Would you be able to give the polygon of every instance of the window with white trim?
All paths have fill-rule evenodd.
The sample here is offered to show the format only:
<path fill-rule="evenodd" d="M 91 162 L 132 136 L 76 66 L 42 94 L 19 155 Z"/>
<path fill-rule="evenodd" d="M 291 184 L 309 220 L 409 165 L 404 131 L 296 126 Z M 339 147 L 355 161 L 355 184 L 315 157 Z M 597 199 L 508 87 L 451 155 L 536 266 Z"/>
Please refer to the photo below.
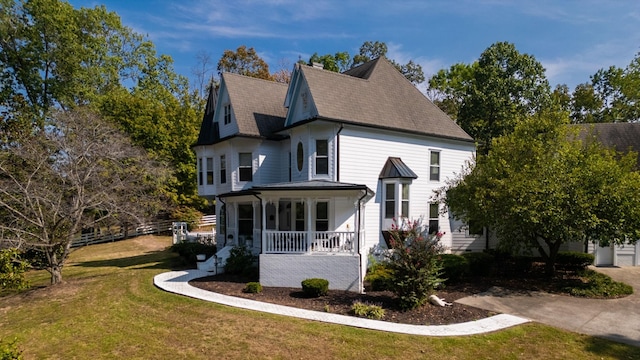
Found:
<path fill-rule="evenodd" d="M 252 153 L 239 153 L 239 181 L 252 181 Z"/>
<path fill-rule="evenodd" d="M 203 162 L 202 158 L 198 158 L 198 185 L 202 186 L 203 184 Z"/>
<path fill-rule="evenodd" d="M 315 231 L 328 231 L 329 227 L 329 209 L 328 202 L 324 201 L 320 201 L 316 203 L 316 214 Z"/>
<path fill-rule="evenodd" d="M 429 206 L 429 212 L 428 233 L 431 234 L 435 234 L 438 232 L 439 228 L 439 207 L 438 203 L 430 203 Z"/>
<path fill-rule="evenodd" d="M 315 168 L 316 175 L 328 175 L 328 140 L 324 139 L 322 140 L 316 140 Z"/>
<path fill-rule="evenodd" d="M 390 219 L 404 217 L 409 217 L 409 209 L 410 203 L 409 199 L 410 189 L 410 184 L 397 181 L 392 182 L 386 182 L 384 185 L 384 197 L 385 201 L 384 208 L 384 215 L 385 219 Z"/>
<path fill-rule="evenodd" d="M 430 180 L 435 181 L 439 181 L 440 179 L 440 152 L 438 151 L 430 151 Z"/>
<path fill-rule="evenodd" d="M 207 157 L 206 160 L 206 184 L 209 185 L 213 185 L 214 183 L 214 171 L 213 158 Z"/>
<path fill-rule="evenodd" d="M 221 155 L 220 158 L 220 175 L 219 173 L 220 178 L 220 182 L 221 184 L 225 184 L 226 182 L 226 157 L 225 155 Z"/>
<path fill-rule="evenodd" d="M 229 104 L 225 104 L 224 107 L 224 124 L 230 124 L 231 122 L 231 105 Z"/>

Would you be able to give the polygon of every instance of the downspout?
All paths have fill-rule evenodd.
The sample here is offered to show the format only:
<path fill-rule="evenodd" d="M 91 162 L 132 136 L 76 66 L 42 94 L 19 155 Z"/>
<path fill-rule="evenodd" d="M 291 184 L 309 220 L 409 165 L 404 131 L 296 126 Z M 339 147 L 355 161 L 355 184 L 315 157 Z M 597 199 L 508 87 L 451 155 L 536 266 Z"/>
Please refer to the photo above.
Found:
<path fill-rule="evenodd" d="M 358 224 L 358 229 L 356 249 L 359 257 L 359 292 L 364 294 L 364 289 L 363 282 L 364 280 L 362 276 L 363 266 L 363 258 L 360 250 L 361 246 L 360 245 L 361 241 L 360 234 L 362 233 L 361 228 L 361 221 L 362 201 L 367 195 L 367 190 L 364 190 L 364 194 L 358 199 L 358 218 L 357 216 Z"/>
<path fill-rule="evenodd" d="M 340 134 L 343 129 L 343 125 L 341 122 L 340 127 L 340 128 L 336 134 L 336 165 L 337 163 L 336 170 L 336 181 L 339 182 L 340 180 Z"/>

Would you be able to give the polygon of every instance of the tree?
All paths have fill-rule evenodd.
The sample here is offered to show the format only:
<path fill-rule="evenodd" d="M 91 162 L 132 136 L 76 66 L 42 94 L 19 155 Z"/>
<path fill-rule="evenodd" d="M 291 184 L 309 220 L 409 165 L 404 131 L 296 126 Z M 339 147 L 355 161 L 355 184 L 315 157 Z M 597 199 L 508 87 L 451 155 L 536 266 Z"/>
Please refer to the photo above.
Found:
<path fill-rule="evenodd" d="M 451 67 L 449 71 L 440 71 L 430 79 L 430 86 L 444 94 L 446 102 L 442 102 L 444 111 L 458 111 L 454 117 L 459 125 L 479 143 L 479 153 L 485 153 L 489 150 L 492 139 L 511 132 L 517 123 L 529 116 L 551 105 L 551 91 L 542 66 L 533 56 L 519 53 L 513 44 L 505 42 L 499 42 L 492 45 L 483 52 L 477 62 L 469 65 L 457 64 Z"/>
<path fill-rule="evenodd" d="M 0 239 L 5 246 L 23 249 L 32 249 L 42 253 L 45 259 L 45 268 L 51 275 L 51 284 L 62 282 L 62 269 L 69 254 L 73 239 L 85 228 L 140 222 L 148 215 L 156 214 L 163 205 L 157 189 L 165 178 L 164 170 L 149 159 L 141 149 L 133 146 L 127 137 L 85 107 L 70 111 L 55 111 L 47 119 L 44 129 L 37 129 L 30 133 L 16 134 L 17 142 L 3 143 L 0 152 L 0 210 L 3 220 L 0 224 Z"/>
<path fill-rule="evenodd" d="M 219 72 L 226 72 L 235 73 L 247 76 L 268 80 L 272 80 L 272 77 L 269 72 L 269 66 L 257 53 L 253 47 L 246 49 L 248 48 L 244 45 L 238 47 L 236 51 L 229 50 L 225 50 L 221 58 L 218 63 L 217 68 Z"/>
<path fill-rule="evenodd" d="M 365 41 L 361 46 L 359 50 L 359 54 L 354 56 L 351 67 L 354 67 L 382 56 L 386 56 L 388 49 L 386 43 L 378 41 L 373 42 L 369 41 Z M 419 84 L 425 81 L 425 78 L 422 66 L 410 60 L 407 64 L 401 64 L 392 59 L 389 60 L 394 66 L 400 72 L 411 82 L 415 85 Z"/>
<path fill-rule="evenodd" d="M 611 67 L 598 70 L 591 78 L 590 82 L 577 85 L 571 99 L 571 118 L 574 123 L 617 122 L 634 122 L 640 120 L 640 53 L 639 52 L 626 68 Z"/>
<path fill-rule="evenodd" d="M 195 156 L 189 147 L 196 139 L 204 100 L 190 91 L 187 79 L 174 73 L 171 57 L 158 55 L 153 44 L 147 39 L 122 25 L 119 16 L 103 7 L 74 9 L 69 3 L 56 0 L 0 0 L 0 135 L 6 142 L 8 134 L 31 131 L 34 124 L 42 130 L 51 109 L 72 109 L 79 106 L 89 106 L 130 133 L 136 143 L 142 146 L 175 169 L 173 182 L 167 184 L 166 191 L 180 204 L 198 206 L 202 203 L 197 198 Z"/>
<path fill-rule="evenodd" d="M 413 309 L 423 305 L 436 287 L 445 281 L 441 277 L 442 267 L 439 256 L 444 250 L 439 240 L 443 234 L 430 235 L 427 228 L 418 220 L 411 221 L 405 218 L 393 224 L 389 232 L 389 241 L 390 249 L 387 253 L 387 265 L 393 274 L 393 282 L 391 289 L 398 297 L 401 309 Z"/>
<path fill-rule="evenodd" d="M 309 60 L 308 65 L 313 65 L 313 63 L 318 63 L 322 64 L 324 69 L 335 72 L 343 72 L 351 68 L 351 64 L 352 60 L 348 52 L 338 52 L 333 55 L 327 54 L 320 57 L 316 52 L 311 56 Z"/>
<path fill-rule="evenodd" d="M 439 195 L 454 216 L 465 221 L 490 227 L 496 231 L 502 248 L 514 252 L 536 249 L 545 261 L 547 274 L 552 275 L 557 254 L 562 244 L 577 241 L 598 241 L 602 244 L 622 244 L 628 239 L 640 239 L 640 173 L 635 169 L 637 154 L 619 155 L 612 150 L 606 149 L 591 136 L 586 136 L 583 141 L 575 129 L 567 126 L 568 121 L 564 116 L 551 113 L 544 113 L 531 117 L 517 125 L 513 132 L 493 140 L 492 148 L 487 155 L 478 154 L 476 163 L 471 165 L 451 183 L 439 191 Z"/>

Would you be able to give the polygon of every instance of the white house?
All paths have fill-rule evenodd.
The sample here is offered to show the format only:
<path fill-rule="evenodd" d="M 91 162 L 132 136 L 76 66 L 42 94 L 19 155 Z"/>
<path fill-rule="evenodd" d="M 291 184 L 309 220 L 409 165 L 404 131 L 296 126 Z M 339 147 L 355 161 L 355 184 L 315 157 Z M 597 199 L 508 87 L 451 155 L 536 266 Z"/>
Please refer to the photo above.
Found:
<path fill-rule="evenodd" d="M 473 234 L 441 212 L 438 204 L 430 202 L 433 190 L 441 187 L 472 158 L 475 150 L 473 139 L 398 72 L 388 60 L 380 58 L 339 74 L 311 66 L 295 65 L 289 85 L 227 73 L 222 74 L 218 94 L 211 92 L 198 141 L 193 148 L 198 156 L 198 194 L 217 200 L 219 259 L 223 259 L 233 245 L 246 245 L 259 255 L 260 281 L 264 286 L 298 287 L 303 279 L 317 277 L 329 280 L 330 288 L 362 292 L 369 250 L 377 246 L 385 246 L 384 234 L 395 217 L 422 218 L 429 230 L 446 233 L 441 240 L 453 253 L 485 249 L 485 237 Z"/>

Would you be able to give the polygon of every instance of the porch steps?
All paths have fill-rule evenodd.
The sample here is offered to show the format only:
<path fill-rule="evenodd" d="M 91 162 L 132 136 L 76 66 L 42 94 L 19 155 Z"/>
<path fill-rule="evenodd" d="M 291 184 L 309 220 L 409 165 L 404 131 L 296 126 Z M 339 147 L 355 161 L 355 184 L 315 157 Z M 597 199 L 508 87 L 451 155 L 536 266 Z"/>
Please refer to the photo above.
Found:
<path fill-rule="evenodd" d="M 232 246 L 226 246 L 220 250 L 213 256 L 203 261 L 197 261 L 197 269 L 202 271 L 213 272 L 216 274 L 220 274 L 224 272 L 224 265 L 226 264 L 226 260 L 229 258 L 231 249 L 234 247 Z"/>

